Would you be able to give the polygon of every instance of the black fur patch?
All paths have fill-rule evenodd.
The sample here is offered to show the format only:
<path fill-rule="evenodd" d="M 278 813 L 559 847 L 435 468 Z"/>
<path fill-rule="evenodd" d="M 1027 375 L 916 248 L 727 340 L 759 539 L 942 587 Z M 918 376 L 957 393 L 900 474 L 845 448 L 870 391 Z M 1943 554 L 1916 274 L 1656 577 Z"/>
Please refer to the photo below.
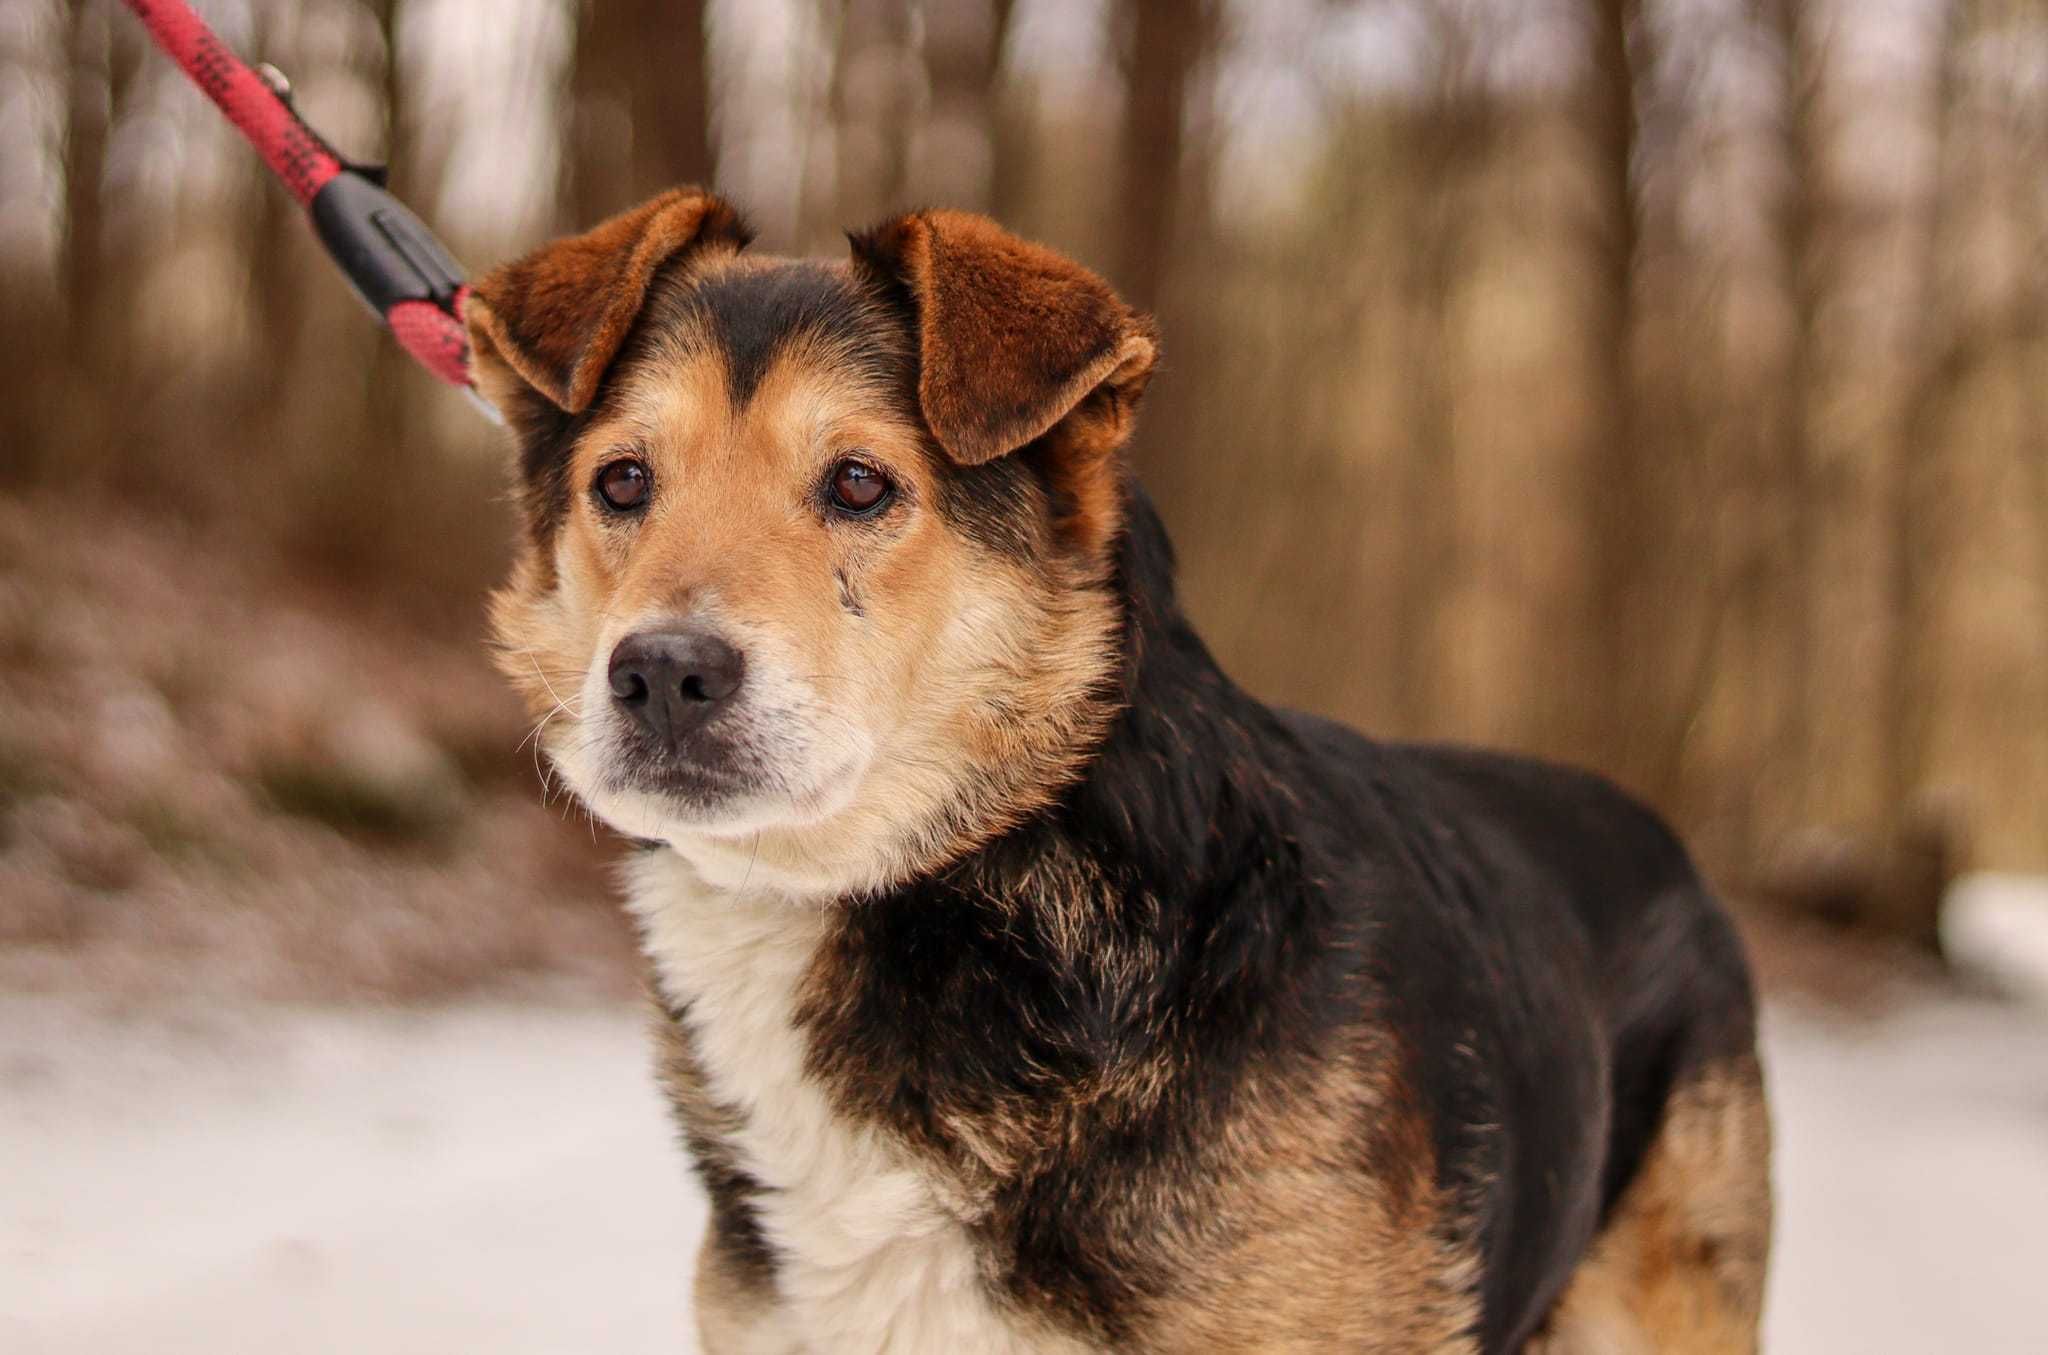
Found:
<path fill-rule="evenodd" d="M 766 1188 L 741 1166 L 713 1122 L 731 1120 L 737 1113 L 711 1100 L 684 1009 L 662 1004 L 662 1014 L 667 1023 L 662 1042 L 662 1073 L 696 1172 L 706 1191 L 710 1207 L 710 1237 L 722 1251 L 735 1277 L 765 1292 L 771 1289 L 779 1262 L 777 1252 L 762 1229 L 755 1202 Z"/>
<path fill-rule="evenodd" d="M 778 1264 L 778 1255 L 762 1229 L 754 1201 L 765 1188 L 749 1174 L 731 1164 L 718 1145 L 709 1140 L 686 1135 L 691 1157 L 710 1203 L 710 1234 L 724 1251 L 738 1274 L 750 1284 L 763 1289 L 772 1289 Z"/>
<path fill-rule="evenodd" d="M 543 568 L 552 568 L 554 538 L 567 514 L 575 491 L 568 479 L 575 446 L 595 414 L 594 409 L 571 415 L 529 390 L 507 414 L 518 440 L 526 525 L 536 558 Z"/>
<path fill-rule="evenodd" d="M 1042 559 L 1049 548 L 1053 507 L 1047 482 L 1023 453 L 974 466 L 959 466 L 934 445 L 930 454 L 939 478 L 938 510 L 968 539 L 987 550 L 1014 560 L 1029 561 Z"/>
<path fill-rule="evenodd" d="M 712 274 L 672 299 L 686 306 L 725 355 L 730 394 L 735 406 L 744 406 L 752 397 L 775 357 L 800 335 L 845 341 L 851 351 L 872 353 L 879 363 L 888 353 L 873 304 L 844 275 L 817 264 L 794 262 L 763 268 L 733 269 Z"/>

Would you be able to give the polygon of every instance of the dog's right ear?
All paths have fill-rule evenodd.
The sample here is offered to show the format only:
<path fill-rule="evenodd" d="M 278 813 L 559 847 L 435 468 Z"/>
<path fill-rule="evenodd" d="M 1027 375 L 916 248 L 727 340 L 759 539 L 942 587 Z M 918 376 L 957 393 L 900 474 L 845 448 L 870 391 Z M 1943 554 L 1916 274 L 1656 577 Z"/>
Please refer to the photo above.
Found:
<path fill-rule="evenodd" d="M 480 386 L 502 407 L 528 388 L 564 412 L 579 413 L 591 404 L 606 372 L 641 310 L 654 277 L 663 264 L 700 248 L 743 249 L 752 237 L 735 209 L 718 197 L 693 187 L 668 191 L 579 235 L 557 240 L 475 279 L 463 309 Z"/>
<path fill-rule="evenodd" d="M 1121 449 L 1131 433 L 1136 409 L 1158 357 L 1153 321 L 1131 310 L 1101 277 L 1048 248 L 1018 238 L 984 217 L 955 211 L 914 212 L 850 237 L 856 268 L 908 320 L 916 357 L 918 408 L 933 438 L 956 466 L 979 467 L 1032 446 L 1054 492 L 1061 538 L 1089 559 L 1103 560 L 1121 524 L 1125 494 Z"/>
<path fill-rule="evenodd" d="M 1100 277 L 1052 250 L 1014 236 L 989 219 L 955 210 L 917 211 L 849 236 L 857 265 L 906 307 L 917 339 L 919 403 L 930 431 L 953 460 L 963 465 L 979 465 L 1010 453 L 1050 431 L 1097 391 L 1109 394 L 1108 442 L 1120 442 L 1158 356 L 1153 322 L 1133 312 Z"/>

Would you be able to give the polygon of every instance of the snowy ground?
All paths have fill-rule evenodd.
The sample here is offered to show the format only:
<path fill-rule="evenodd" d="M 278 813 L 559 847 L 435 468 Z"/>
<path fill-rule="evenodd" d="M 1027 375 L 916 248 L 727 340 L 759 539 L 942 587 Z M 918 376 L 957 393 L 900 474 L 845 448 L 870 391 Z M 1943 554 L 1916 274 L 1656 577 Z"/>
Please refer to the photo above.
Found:
<path fill-rule="evenodd" d="M 0 1349 L 16 1355 L 357 1352 L 676 1352 L 690 1349 L 686 1280 L 703 1215 L 651 1086 L 641 1017 L 631 1007 L 480 1004 L 407 1012 L 269 1007 L 211 1016 L 106 1012 L 77 997 L 0 998 Z M 1869 1023 L 1774 1011 L 1767 1036 L 1779 1129 L 1780 1240 L 1767 1348 L 1785 1355 L 1833 1352 L 2039 1352 L 2048 1316 L 2048 1016 L 2024 1008 L 1944 997 Z"/>

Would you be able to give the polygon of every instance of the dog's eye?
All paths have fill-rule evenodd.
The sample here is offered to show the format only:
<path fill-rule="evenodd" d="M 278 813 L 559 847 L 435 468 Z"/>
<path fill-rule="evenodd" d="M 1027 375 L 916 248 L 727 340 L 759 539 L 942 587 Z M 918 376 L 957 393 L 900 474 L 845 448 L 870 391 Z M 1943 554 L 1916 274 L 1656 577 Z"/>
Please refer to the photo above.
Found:
<path fill-rule="evenodd" d="M 876 512 L 893 494 L 894 485 L 883 472 L 862 461 L 848 458 L 840 461 L 833 467 L 828 480 L 829 497 L 834 508 L 848 514 L 865 515 Z"/>
<path fill-rule="evenodd" d="M 628 458 L 614 461 L 601 468 L 595 480 L 596 493 L 607 507 L 617 512 L 629 512 L 644 506 L 651 492 L 651 472 L 644 463 L 636 459 Z"/>

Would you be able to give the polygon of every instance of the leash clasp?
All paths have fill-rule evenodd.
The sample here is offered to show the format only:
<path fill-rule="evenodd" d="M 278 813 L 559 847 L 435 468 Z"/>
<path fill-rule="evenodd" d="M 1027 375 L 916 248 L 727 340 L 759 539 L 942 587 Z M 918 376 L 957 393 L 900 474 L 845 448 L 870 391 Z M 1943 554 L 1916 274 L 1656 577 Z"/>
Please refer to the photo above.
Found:
<path fill-rule="evenodd" d="M 348 166 L 320 189 L 309 206 L 316 233 L 361 300 L 382 320 L 399 302 L 428 301 L 450 315 L 456 314 L 456 297 L 464 282 L 460 268 L 434 234 L 408 209 L 360 168 Z"/>

